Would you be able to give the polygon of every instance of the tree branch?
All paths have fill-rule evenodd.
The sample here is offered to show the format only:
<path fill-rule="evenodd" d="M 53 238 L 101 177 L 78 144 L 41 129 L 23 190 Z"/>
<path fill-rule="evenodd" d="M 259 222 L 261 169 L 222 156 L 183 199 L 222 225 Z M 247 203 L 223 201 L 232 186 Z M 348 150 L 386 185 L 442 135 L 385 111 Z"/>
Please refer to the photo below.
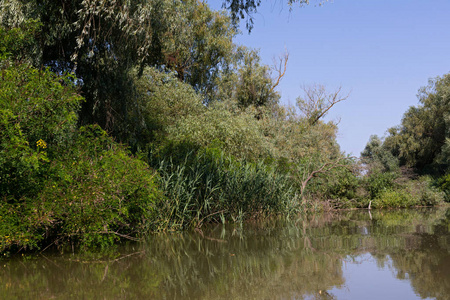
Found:
<path fill-rule="evenodd" d="M 337 159 L 337 160 L 323 164 L 320 168 L 309 173 L 305 180 L 301 180 L 301 191 L 300 196 L 302 197 L 308 183 L 312 178 L 316 177 L 320 174 L 326 173 L 332 170 L 333 169 L 341 167 L 346 168 L 348 169 L 350 166 L 345 164 L 341 164 L 341 162 L 350 158 L 352 157 L 341 157 Z"/>
<path fill-rule="evenodd" d="M 273 92 L 274 90 L 279 84 L 281 80 L 284 76 L 287 68 L 287 63 L 289 58 L 289 54 L 286 50 L 283 56 L 278 57 L 279 63 L 277 67 L 277 65 L 274 58 L 274 68 L 278 75 L 275 82 L 272 87 L 271 86 L 270 92 Z"/>
<path fill-rule="evenodd" d="M 342 87 L 338 87 L 335 91 L 331 93 L 327 93 L 324 85 L 319 84 L 315 84 L 311 86 L 303 86 L 304 96 L 297 97 L 297 105 L 302 112 L 308 120 L 308 122 L 312 125 L 316 124 L 320 118 L 324 117 L 333 106 L 338 103 L 345 100 L 349 97 L 350 93 L 345 95 L 341 95 Z"/>

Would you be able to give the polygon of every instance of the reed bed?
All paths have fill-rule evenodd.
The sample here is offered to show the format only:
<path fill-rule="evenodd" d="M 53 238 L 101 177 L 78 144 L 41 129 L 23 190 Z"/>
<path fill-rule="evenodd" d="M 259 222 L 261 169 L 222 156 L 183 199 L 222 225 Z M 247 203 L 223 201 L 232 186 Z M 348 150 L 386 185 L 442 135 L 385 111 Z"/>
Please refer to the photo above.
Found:
<path fill-rule="evenodd" d="M 224 223 L 228 221 L 239 222 L 254 218 L 264 218 L 272 216 L 281 215 L 288 217 L 300 211 L 299 196 L 288 175 L 277 173 L 273 168 L 262 163 L 252 163 L 236 159 L 215 149 L 202 149 L 204 150 L 187 152 L 183 157 L 166 155 L 152 160 L 153 167 L 157 169 L 160 176 L 160 187 L 166 195 L 165 199 L 158 204 L 158 208 L 160 218 L 157 226 L 158 230 L 177 229 L 188 227 L 200 227 L 203 223 L 220 222 Z"/>

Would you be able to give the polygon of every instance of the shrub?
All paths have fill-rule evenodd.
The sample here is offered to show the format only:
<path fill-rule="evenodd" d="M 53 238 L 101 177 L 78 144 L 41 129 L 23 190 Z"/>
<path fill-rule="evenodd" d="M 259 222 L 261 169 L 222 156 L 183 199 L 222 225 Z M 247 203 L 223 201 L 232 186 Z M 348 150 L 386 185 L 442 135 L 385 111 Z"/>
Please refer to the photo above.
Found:
<path fill-rule="evenodd" d="M 156 185 L 153 173 L 145 162 L 130 156 L 125 147 L 115 143 L 99 126 L 76 128 L 78 108 L 82 99 L 77 93 L 71 76 L 59 76 L 46 69 L 38 70 L 27 65 L 7 62 L 1 66 L 0 99 L 0 251 L 28 249 L 65 241 L 84 247 L 109 245 L 120 237 L 134 237 L 151 229 L 154 219 L 154 204 L 160 195 Z"/>
<path fill-rule="evenodd" d="M 9 199 L 13 198 L 18 200 L 22 197 L 34 195 L 41 188 L 49 159 L 59 155 L 53 151 L 57 145 L 71 140 L 77 120 L 76 112 L 82 98 L 77 94 L 72 82 L 73 78 L 69 76 L 58 76 L 46 69 L 38 70 L 27 65 L 21 64 L 6 63 L 0 70 L 2 79 L 0 83 L 0 195 L 8 195 Z"/>
<path fill-rule="evenodd" d="M 26 198 L 20 203 L 2 203 L 0 209 L 7 220 L 0 229 L 2 234 L 8 238 L 0 242 L 1 246 L 0 250 L 28 248 L 53 244 L 65 244 L 69 242 L 84 249 L 98 246 L 103 248 L 122 238 L 132 239 L 151 230 L 155 220 L 154 209 L 156 201 L 162 197 L 155 182 L 155 173 L 141 160 L 131 157 L 124 147 L 114 142 L 97 126 L 81 127 L 70 145 L 60 149 L 60 157 L 50 161 L 45 181 L 41 190 L 35 196 Z"/>
<path fill-rule="evenodd" d="M 367 181 L 366 186 L 370 194 L 370 198 L 374 199 L 378 197 L 379 195 L 385 191 L 391 190 L 391 189 L 395 187 L 395 183 L 394 181 L 397 177 L 396 173 L 390 172 L 374 172 L 367 177 Z"/>
<path fill-rule="evenodd" d="M 431 185 L 432 179 L 424 175 L 417 180 L 408 181 L 405 185 L 400 186 L 395 189 L 386 190 L 380 193 L 378 197 L 374 200 L 372 204 L 374 208 L 399 208 L 417 206 L 435 206 L 444 202 L 444 193 Z"/>
<path fill-rule="evenodd" d="M 437 185 L 441 191 L 443 191 L 445 194 L 445 200 L 446 202 L 450 202 L 450 173 L 440 177 L 437 181 Z"/>
<path fill-rule="evenodd" d="M 131 157 L 124 147 L 114 142 L 97 126 L 81 127 L 73 144 L 61 159 L 52 162 L 51 170 L 54 176 L 48 183 L 39 197 L 42 203 L 51 203 L 51 207 L 46 208 L 54 213 L 53 217 L 58 225 L 60 238 L 72 240 L 86 247 L 110 245 L 113 241 L 126 236 L 134 237 L 150 230 L 154 219 L 154 206 L 156 201 L 161 195 L 157 188 L 155 181 L 155 173 L 149 169 L 148 165 L 141 160 Z"/>
<path fill-rule="evenodd" d="M 209 147 L 219 145 L 222 150 L 229 154 L 239 158 L 245 158 L 251 160 L 267 157 L 271 155 L 270 150 L 271 148 L 258 123 L 253 114 L 240 111 L 229 111 L 225 104 L 218 103 L 208 107 L 202 114 L 194 115 L 189 115 L 185 117 L 181 117 L 177 123 L 168 128 L 168 139 L 177 143 L 183 143 L 188 142 L 196 144 L 202 147 Z"/>
<path fill-rule="evenodd" d="M 133 71 L 134 82 L 137 94 L 135 101 L 130 101 L 129 106 L 129 132 L 128 136 L 131 146 L 142 149 L 148 143 L 158 139 L 162 140 L 166 133 L 167 128 L 176 124 L 179 120 L 184 118 L 189 115 L 197 116 L 205 110 L 201 98 L 190 85 L 182 82 L 172 73 L 161 72 L 154 68 L 147 67 L 143 71 L 142 76 L 138 76 L 137 71 Z"/>
<path fill-rule="evenodd" d="M 46 216 L 45 208 L 38 206 L 35 200 L 47 183 L 49 172 L 50 161 L 61 154 L 55 149 L 66 142 L 70 141 L 76 125 L 77 109 L 82 98 L 77 95 L 71 76 L 58 76 L 46 69 L 38 70 L 26 64 L 15 63 L 8 60 L 3 60 L 0 69 L 0 134 L 0 215 L 2 219 L 0 223 L 0 252 L 13 247 L 22 248 L 36 248 L 44 237 L 39 229 L 49 224 L 50 220 Z M 4 35 L 0 38 L 5 42 Z"/>
<path fill-rule="evenodd" d="M 407 193 L 403 191 L 393 190 L 384 190 L 383 192 L 379 193 L 378 197 L 373 201 L 372 206 L 374 208 L 403 208 L 410 207 L 416 205 L 416 203 L 412 197 Z"/>
<path fill-rule="evenodd" d="M 406 189 L 411 196 L 411 197 L 415 199 L 416 205 L 425 206 L 435 206 L 441 204 L 445 199 L 445 194 L 437 188 L 433 186 L 433 181 L 431 177 L 427 176 L 421 176 L 417 180 L 413 180 L 409 181 L 406 185 Z"/>

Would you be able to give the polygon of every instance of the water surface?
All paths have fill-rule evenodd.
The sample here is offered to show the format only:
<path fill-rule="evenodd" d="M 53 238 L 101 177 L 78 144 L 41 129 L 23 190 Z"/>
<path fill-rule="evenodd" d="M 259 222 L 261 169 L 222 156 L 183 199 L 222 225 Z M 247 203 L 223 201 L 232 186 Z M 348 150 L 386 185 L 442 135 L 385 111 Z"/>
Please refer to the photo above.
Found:
<path fill-rule="evenodd" d="M 45 254 L 29 257 L 17 257 L 0 261 L 0 299 L 7 299 L 450 299 L 450 209 L 422 209 L 418 210 L 378 211 L 355 211 L 326 214 L 295 222 L 272 224 L 248 224 L 242 227 L 218 225 L 198 231 L 151 236 L 145 243 L 125 245 L 105 258 L 93 260 L 89 255 L 61 254 Z"/>

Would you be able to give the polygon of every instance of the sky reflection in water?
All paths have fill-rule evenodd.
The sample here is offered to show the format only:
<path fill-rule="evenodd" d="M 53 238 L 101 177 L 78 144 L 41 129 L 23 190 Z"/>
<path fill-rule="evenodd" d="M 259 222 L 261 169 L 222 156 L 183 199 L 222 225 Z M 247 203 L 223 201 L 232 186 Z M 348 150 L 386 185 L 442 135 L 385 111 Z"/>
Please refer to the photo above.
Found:
<path fill-rule="evenodd" d="M 450 209 L 423 209 L 404 211 L 356 211 L 328 214 L 294 222 L 280 224 L 246 225 L 242 228 L 218 225 L 199 232 L 187 232 L 180 234 L 163 234 L 149 237 L 146 243 L 125 245 L 105 258 L 93 260 L 91 255 L 57 254 L 46 254 L 25 259 L 20 257 L 1 261 L 0 274 L 0 293 L 2 299 L 235 299 L 447 299 L 450 292 L 450 238 L 449 229 Z"/>

